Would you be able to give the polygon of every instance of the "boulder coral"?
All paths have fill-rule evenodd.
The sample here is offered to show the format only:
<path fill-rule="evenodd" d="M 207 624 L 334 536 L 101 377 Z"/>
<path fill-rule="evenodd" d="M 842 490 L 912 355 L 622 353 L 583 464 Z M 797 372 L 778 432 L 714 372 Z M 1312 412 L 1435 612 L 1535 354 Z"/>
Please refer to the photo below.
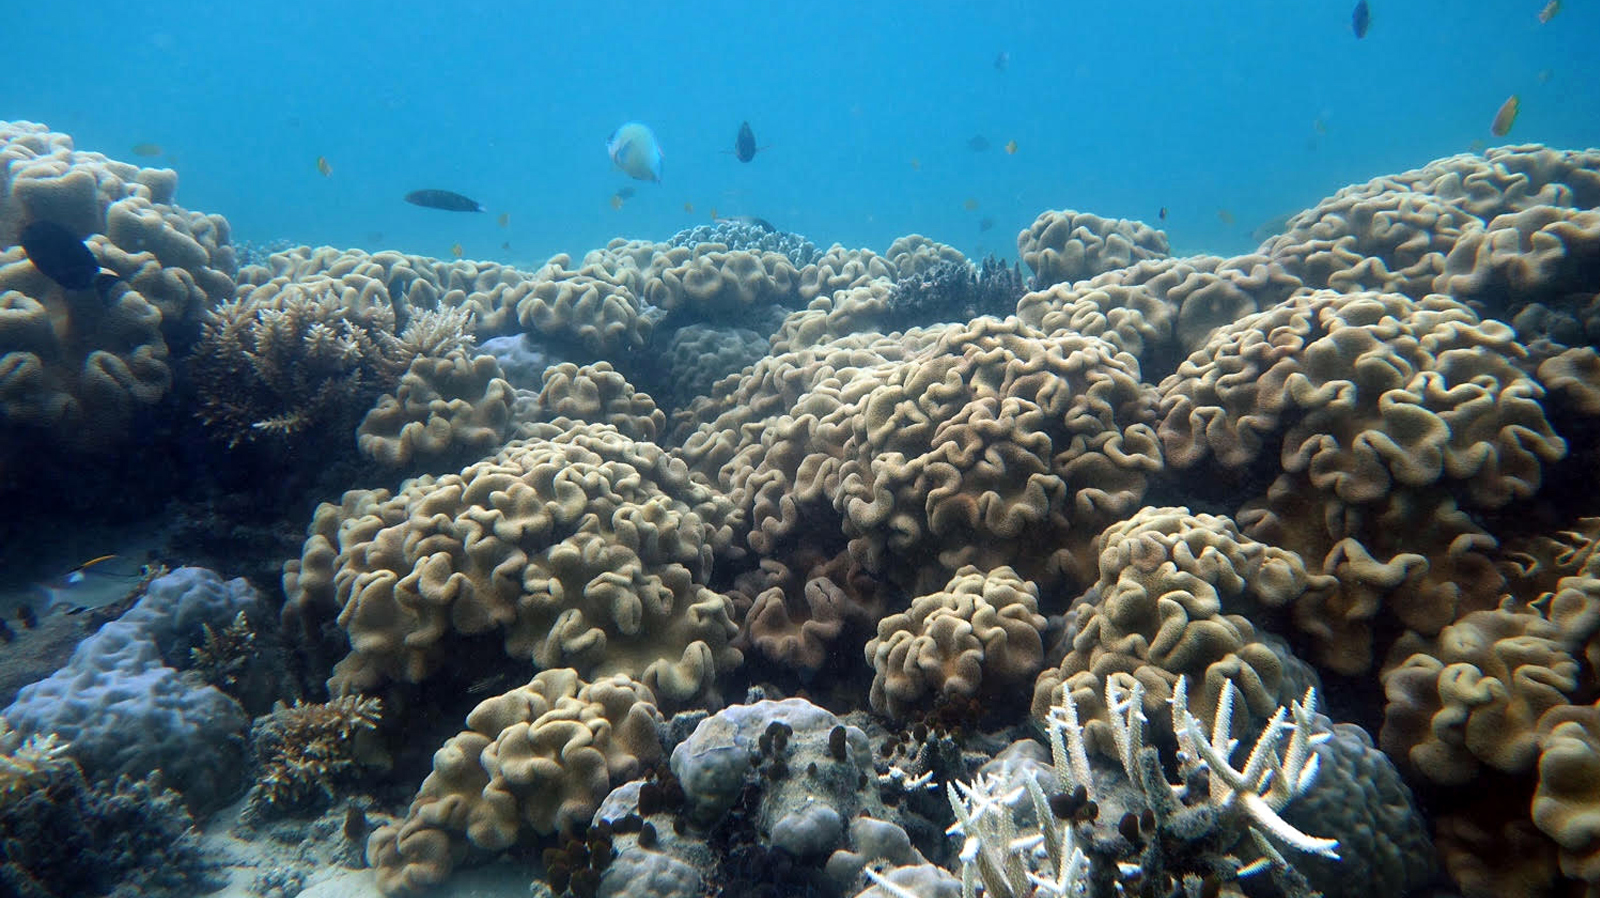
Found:
<path fill-rule="evenodd" d="M 1041 213 L 1029 228 L 1018 234 L 1017 245 L 1020 261 L 1034 272 L 1034 287 L 1041 288 L 1088 279 L 1105 272 L 1130 266 L 1142 261 L 1167 257 L 1169 248 L 1165 233 L 1137 221 L 1104 218 L 1090 213 L 1067 210 L 1052 210 Z"/>
<path fill-rule="evenodd" d="M 515 393 L 492 355 L 471 356 L 459 350 L 441 357 L 421 355 L 414 358 L 392 393 L 381 396 L 357 428 L 357 445 L 362 453 L 385 467 L 407 468 L 417 464 L 428 465 L 465 454 L 475 456 L 487 455 L 503 442 L 510 425 Z"/>

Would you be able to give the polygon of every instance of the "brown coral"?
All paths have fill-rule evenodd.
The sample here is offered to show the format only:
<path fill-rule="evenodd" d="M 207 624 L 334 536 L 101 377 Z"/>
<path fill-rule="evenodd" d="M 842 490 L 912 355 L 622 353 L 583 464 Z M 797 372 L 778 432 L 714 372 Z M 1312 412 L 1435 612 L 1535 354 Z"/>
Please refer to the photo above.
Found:
<path fill-rule="evenodd" d="M 730 545 L 727 499 L 691 481 L 685 468 L 653 444 L 632 441 L 607 425 L 586 425 L 547 438 L 514 441 L 496 455 L 455 474 L 410 480 L 396 496 L 382 490 L 347 492 L 343 507 L 323 505 L 313 520 L 301 561 L 285 575 L 291 599 L 285 617 L 308 623 L 334 615 L 350 637 L 351 653 L 336 666 L 331 686 L 339 694 L 369 689 L 389 679 L 423 682 L 450 658 L 463 638 L 494 632 L 503 639 L 507 656 L 547 667 L 576 666 L 586 675 L 628 674 L 642 680 L 664 701 L 679 703 L 714 695 L 715 678 L 743 660 L 729 643 L 736 631 L 728 599 L 706 588 L 715 549 Z"/>
<path fill-rule="evenodd" d="M 570 667 L 539 672 L 528 684 L 480 703 L 467 717 L 467 730 L 450 739 L 434 756 L 434 770 L 423 783 L 403 823 L 378 828 L 368 840 L 367 855 L 376 870 L 379 890 L 386 896 L 413 895 L 445 880 L 470 846 L 497 852 L 520 842 L 526 832 L 549 836 L 559 831 L 582 832 L 610 789 L 628 780 L 662 755 L 656 729 L 660 718 L 649 688 L 622 675 L 585 682 Z"/>
<path fill-rule="evenodd" d="M 1164 258 L 1170 252 L 1165 233 L 1137 221 L 1102 218 L 1096 215 L 1070 210 L 1050 210 L 1040 214 L 1028 230 L 1018 233 L 1017 244 L 1020 260 L 1034 272 L 1034 286 L 1041 288 L 1060 283 L 1072 283 L 1146 260 Z"/>
<path fill-rule="evenodd" d="M 480 456 L 494 450 L 506 438 L 515 394 L 492 355 L 472 356 L 457 350 L 441 357 L 419 355 L 412 361 L 393 393 L 380 397 L 357 429 L 357 445 L 363 454 L 388 467 L 437 464 L 461 456 Z"/>
<path fill-rule="evenodd" d="M 252 727 L 251 740 L 258 777 L 246 800 L 246 815 L 260 815 L 272 807 L 280 811 L 299 809 L 319 796 L 333 799 L 335 789 L 365 768 L 387 766 L 387 759 L 372 736 L 382 716 L 382 706 L 377 698 L 349 696 L 311 705 L 300 701 L 289 707 L 280 703 L 271 713 L 257 719 Z"/>
<path fill-rule="evenodd" d="M 731 315 L 751 312 L 764 305 L 787 302 L 797 295 L 800 273 L 786 257 L 778 253 L 732 250 L 719 243 L 703 243 L 690 247 L 675 247 L 657 253 L 652 260 L 642 296 L 648 301 L 670 312 L 679 311 L 691 317 L 725 319 Z"/>
<path fill-rule="evenodd" d="M 602 361 L 580 367 L 569 362 L 551 366 L 543 373 L 543 387 L 527 413 L 530 420 L 552 423 L 563 426 L 576 422 L 608 424 L 630 438 L 642 442 L 654 441 L 665 427 L 665 416 L 648 394 L 638 391 L 607 362 Z"/>
<path fill-rule="evenodd" d="M 878 623 L 877 636 L 867 643 L 864 654 L 876 671 L 869 698 L 874 709 L 900 719 L 935 702 L 960 702 L 1028 683 L 1043 664 L 1042 633 L 1047 622 L 1038 612 L 1038 589 L 1006 566 L 985 572 L 969 565 L 958 570 L 942 591 L 915 598 L 907 611 L 885 617 Z"/>
<path fill-rule="evenodd" d="M 1229 680 L 1240 689 L 1245 703 L 1235 710 L 1257 727 L 1291 695 L 1284 694 L 1284 664 L 1274 649 L 1260 639 L 1244 613 L 1286 606 L 1304 595 L 1330 589 L 1333 578 L 1309 571 L 1297 555 L 1244 537 L 1227 517 L 1190 514 L 1187 509 L 1146 507 L 1127 520 L 1113 525 L 1100 537 L 1099 578 L 1089 594 L 1094 603 L 1079 610 L 1076 636 L 1059 666 L 1042 672 L 1034 686 L 1033 713 L 1041 721 L 1060 699 L 1061 690 L 1070 689 L 1084 716 L 1093 748 L 1111 755 L 1113 748 L 1103 696 L 1113 676 L 1143 684 L 1146 716 L 1158 727 L 1171 717 L 1162 712 L 1180 675 L 1188 678 L 1190 702 L 1206 720 L 1214 715 L 1217 700 Z"/>

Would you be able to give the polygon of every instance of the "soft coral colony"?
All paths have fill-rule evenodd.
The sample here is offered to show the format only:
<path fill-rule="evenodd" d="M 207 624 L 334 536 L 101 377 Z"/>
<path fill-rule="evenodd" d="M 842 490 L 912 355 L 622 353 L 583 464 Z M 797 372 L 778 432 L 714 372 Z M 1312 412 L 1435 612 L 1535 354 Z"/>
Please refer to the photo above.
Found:
<path fill-rule="evenodd" d="M 486 262 L 301 246 L 235 271 L 225 223 L 171 206 L 174 177 L 74 150 L 68 138 L 22 122 L 6 126 L 0 237 L 28 216 L 61 216 L 126 280 L 106 307 L 87 306 L 35 276 L 18 248 L 0 255 L 0 402 L 9 425 L 0 472 L 46 446 L 87 458 L 152 439 L 151 417 L 189 415 L 230 462 L 321 499 L 282 578 L 282 605 L 189 567 L 160 580 L 103 642 L 118 662 L 47 680 L 8 709 L 18 790 L 40 758 L 70 757 L 91 777 L 149 773 L 186 737 L 252 772 L 186 797 L 203 814 L 254 783 L 251 818 L 343 812 L 387 896 L 420 894 L 463 865 L 510 857 L 541 887 L 578 896 L 814 893 L 839 896 L 1400 895 L 1451 880 L 1464 895 L 1550 895 L 1600 880 L 1600 844 L 1587 825 L 1600 792 L 1600 522 L 1591 444 L 1600 422 L 1600 153 L 1509 146 L 1344 188 L 1246 255 L 1171 257 L 1164 233 L 1137 222 L 1050 210 L 1017 236 L 1022 273 L 913 234 L 876 254 L 728 221 L 659 243 L 624 240 L 529 271 Z M 85 714 L 62 744 L 18 741 L 48 728 L 36 696 L 87 709 L 114 688 L 146 689 L 152 715 L 184 695 L 218 710 L 113 747 Z M 421 783 L 407 809 L 370 798 Z"/>

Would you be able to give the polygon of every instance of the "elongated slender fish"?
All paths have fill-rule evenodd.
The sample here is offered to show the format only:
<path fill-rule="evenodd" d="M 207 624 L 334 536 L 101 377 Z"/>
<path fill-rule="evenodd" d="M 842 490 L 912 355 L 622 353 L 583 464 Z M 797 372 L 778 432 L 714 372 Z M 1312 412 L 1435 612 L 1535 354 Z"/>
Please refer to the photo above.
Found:
<path fill-rule="evenodd" d="M 406 202 L 423 207 L 456 212 L 485 212 L 484 207 L 478 202 L 458 193 L 439 189 L 424 189 L 411 192 L 404 197 Z"/>

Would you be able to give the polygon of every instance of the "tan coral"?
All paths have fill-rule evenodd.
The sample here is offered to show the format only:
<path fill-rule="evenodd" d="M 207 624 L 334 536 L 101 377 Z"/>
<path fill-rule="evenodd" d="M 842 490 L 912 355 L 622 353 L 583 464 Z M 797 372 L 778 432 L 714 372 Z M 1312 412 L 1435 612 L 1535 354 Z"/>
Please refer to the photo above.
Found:
<path fill-rule="evenodd" d="M 516 319 L 527 331 L 535 331 L 559 343 L 564 342 L 598 357 L 639 350 L 648 344 L 653 326 L 650 318 L 644 316 L 642 304 L 624 278 L 614 277 L 598 266 L 586 266 L 576 272 L 564 269 L 565 256 L 554 259 L 530 279 L 509 289 L 504 296 L 505 305 L 514 310 Z"/>
<path fill-rule="evenodd" d="M 543 386 L 529 414 L 532 420 L 563 424 L 578 422 L 609 424 L 627 437 L 642 442 L 653 441 L 665 427 L 665 415 L 648 395 L 638 391 L 607 362 L 601 361 L 591 365 L 580 366 L 570 363 L 549 366 L 543 374 Z"/>
<path fill-rule="evenodd" d="M 1573 653 L 1600 629 L 1600 595 L 1589 596 L 1578 590 L 1563 590 L 1545 614 L 1536 608 L 1511 606 L 1470 613 L 1428 641 L 1409 633 L 1396 644 L 1382 680 L 1388 699 L 1380 742 L 1385 751 L 1431 781 L 1451 785 L 1463 785 L 1480 775 L 1482 766 L 1513 774 L 1529 772 L 1539 755 L 1538 720 L 1548 710 L 1569 703 L 1579 690 L 1579 663 Z"/>
<path fill-rule="evenodd" d="M 417 356 L 402 376 L 394 393 L 381 396 L 357 429 L 357 445 L 363 454 L 387 467 L 409 467 L 415 464 L 429 465 L 463 455 L 480 456 L 493 451 L 506 437 L 515 395 L 493 356 L 472 356 L 457 350 L 443 357 Z"/>
<path fill-rule="evenodd" d="M 1038 589 L 1006 566 L 985 572 L 969 565 L 959 569 L 942 591 L 915 598 L 907 611 L 885 617 L 878 623 L 877 634 L 865 647 L 866 658 L 876 671 L 869 699 L 874 710 L 901 719 L 918 709 L 926 710 L 935 702 L 960 702 L 983 695 L 996 696 L 1031 680 L 1043 664 L 1042 634 L 1047 621 L 1038 612 Z"/>
<path fill-rule="evenodd" d="M 1133 678 L 1144 686 L 1145 713 L 1152 723 L 1171 719 L 1163 711 L 1180 676 L 1188 677 L 1190 704 L 1209 720 L 1226 682 L 1233 681 L 1246 701 L 1237 711 L 1258 728 L 1286 698 L 1283 661 L 1259 636 L 1245 614 L 1292 604 L 1303 595 L 1329 590 L 1333 578 L 1311 572 L 1296 554 L 1246 538 L 1229 518 L 1192 514 L 1185 508 L 1146 507 L 1125 521 L 1110 526 L 1100 538 L 1099 578 L 1089 593 L 1094 602 L 1078 609 L 1076 636 L 1061 663 L 1038 676 L 1033 692 L 1033 714 L 1042 721 L 1067 688 L 1083 711 L 1092 747 L 1113 757 L 1114 746 L 1102 697 L 1111 678 Z"/>
<path fill-rule="evenodd" d="M 797 294 L 800 273 L 786 257 L 778 253 L 731 250 L 723 244 L 704 243 L 691 247 L 677 247 L 657 253 L 653 258 L 642 296 L 651 303 L 671 312 L 681 310 L 690 316 L 723 318 L 770 304 L 788 302 Z"/>
<path fill-rule="evenodd" d="M 496 852 L 525 841 L 528 833 L 547 836 L 560 832 L 583 832 L 604 796 L 662 756 L 656 729 L 660 716 L 649 688 L 622 675 L 585 682 L 569 667 L 540 672 L 526 685 L 480 703 L 467 717 L 467 730 L 447 741 L 434 757 L 434 770 L 424 781 L 403 822 L 378 828 L 367 841 L 367 857 L 376 869 L 379 891 L 390 897 L 415 895 L 445 880 L 470 847 Z"/>
<path fill-rule="evenodd" d="M 835 505 L 843 514 L 852 556 L 867 570 L 915 593 L 934 591 L 964 564 L 988 569 L 1007 564 L 1043 588 L 1093 579 L 1089 543 L 1104 525 L 1134 512 L 1152 475 L 1161 469 L 1161 454 L 1150 425 L 1153 395 L 1139 380 L 1136 361 L 1097 339 L 1068 334 L 1049 337 L 1015 320 L 982 319 L 927 331 L 940 340 L 910 361 L 885 370 L 885 379 L 856 401 Z"/>
<path fill-rule="evenodd" d="M 1536 826 L 1558 844 L 1561 870 L 1564 874 L 1587 883 L 1592 890 L 1600 881 L 1600 756 L 1600 705 L 1569 705 L 1550 710 L 1539 722 L 1538 784 L 1532 804 L 1532 819 Z"/>
<path fill-rule="evenodd" d="M 1050 210 L 1040 214 L 1028 230 L 1020 232 L 1016 241 L 1021 262 L 1035 273 L 1034 283 L 1041 287 L 1084 280 L 1111 270 L 1128 267 L 1138 262 L 1167 256 L 1169 248 L 1165 234 L 1138 221 L 1102 218 L 1096 215 L 1070 210 Z"/>
<path fill-rule="evenodd" d="M 861 286 L 879 279 L 893 282 L 896 270 L 888 261 L 869 250 L 849 250 L 835 243 L 815 262 L 805 267 L 800 274 L 798 293 L 800 299 L 809 302 L 819 297 L 830 297 L 839 291 Z"/>
<path fill-rule="evenodd" d="M 1550 393 L 1553 401 L 1588 416 L 1600 415 L 1600 355 L 1593 347 L 1583 346 L 1568 349 L 1542 362 L 1537 369 L 1538 379 Z"/>
<path fill-rule="evenodd" d="M 737 577 L 732 597 L 741 611 L 740 647 L 755 651 L 773 663 L 807 680 L 825 669 L 831 659 L 852 654 L 882 614 L 882 604 L 871 582 L 843 551 L 828 558 L 811 547 L 785 552 L 785 561 L 762 557 L 759 568 Z"/>
<path fill-rule="evenodd" d="M 458 474 L 410 479 L 396 496 L 380 490 L 347 495 L 344 507 L 319 509 L 294 577 L 287 616 L 309 623 L 334 613 L 350 639 L 350 653 L 336 666 L 330 686 L 338 694 L 368 690 L 392 678 L 419 683 L 433 675 L 467 637 L 492 633 L 503 640 L 506 656 L 546 667 L 575 666 L 584 675 L 630 674 L 648 685 L 661 700 L 675 704 L 713 697 L 716 677 L 740 664 L 729 600 L 706 587 L 715 551 L 729 549 L 728 500 L 691 481 L 685 468 L 652 443 L 634 442 L 606 425 L 584 425 L 545 438 L 518 441 Z M 487 658 L 466 662 L 486 669 Z"/>
<path fill-rule="evenodd" d="M 894 272 L 894 279 L 899 280 L 917 276 L 942 262 L 967 263 L 965 255 L 952 247 L 918 234 L 910 234 L 896 239 L 884 253 L 884 258 Z"/>

